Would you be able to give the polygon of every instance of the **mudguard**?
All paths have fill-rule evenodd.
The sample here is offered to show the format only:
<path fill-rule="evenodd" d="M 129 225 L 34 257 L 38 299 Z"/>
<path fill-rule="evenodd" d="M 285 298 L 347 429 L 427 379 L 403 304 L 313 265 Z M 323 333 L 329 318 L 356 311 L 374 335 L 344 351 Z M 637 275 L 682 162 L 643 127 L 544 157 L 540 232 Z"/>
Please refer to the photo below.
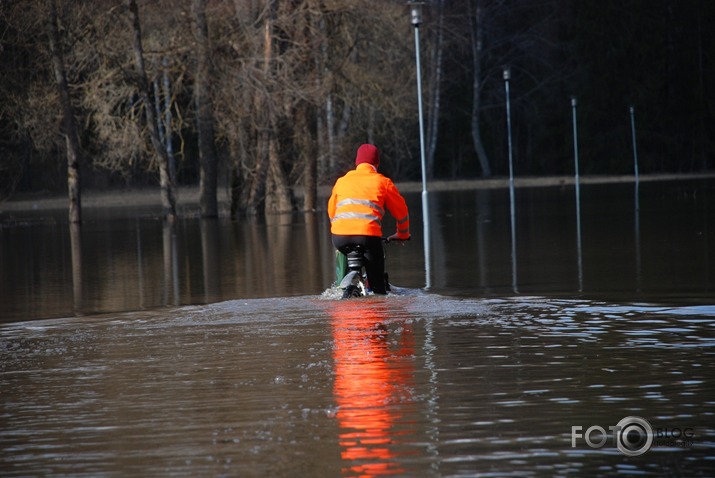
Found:
<path fill-rule="evenodd" d="M 349 286 L 349 285 L 353 285 L 357 284 L 358 281 L 356 277 L 359 273 L 356 271 L 351 271 L 343 278 L 339 285 L 339 287 L 343 289 Z"/>

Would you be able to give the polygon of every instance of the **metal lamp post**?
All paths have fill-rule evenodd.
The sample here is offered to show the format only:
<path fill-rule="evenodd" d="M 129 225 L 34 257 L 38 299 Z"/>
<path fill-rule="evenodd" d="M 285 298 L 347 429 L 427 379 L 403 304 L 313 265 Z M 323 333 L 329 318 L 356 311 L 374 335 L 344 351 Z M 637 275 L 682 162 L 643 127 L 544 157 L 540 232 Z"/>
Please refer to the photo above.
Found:
<path fill-rule="evenodd" d="M 507 115 L 507 129 L 508 151 L 509 179 L 510 191 L 510 195 L 513 199 L 513 188 L 514 184 L 513 165 L 512 140 L 511 127 L 510 100 L 510 90 L 509 86 L 510 78 L 510 68 L 503 68 L 503 77 L 505 84 L 506 111 Z"/>
<path fill-rule="evenodd" d="M 510 80 L 510 68 L 503 68 L 503 77 L 505 84 L 506 110 L 507 122 L 508 155 L 509 171 L 510 214 L 511 218 L 512 270 L 512 284 L 514 292 L 518 292 L 517 287 L 517 266 L 516 243 L 515 205 L 514 177 L 513 168 L 513 154 L 512 141 L 509 82 Z"/>
<path fill-rule="evenodd" d="M 426 282 L 426 289 L 431 288 L 430 275 L 430 234 L 426 169 L 425 146 L 421 76 L 420 49 L 419 28 L 422 21 L 422 8 L 425 2 L 419 1 L 409 1 L 411 23 L 414 29 L 416 67 L 417 97 L 418 103 L 420 146 L 421 169 L 422 175 L 422 211 L 424 230 L 424 247 Z"/>
<path fill-rule="evenodd" d="M 631 127 L 632 142 L 634 165 L 635 189 L 636 209 L 639 210 L 639 176 L 638 157 L 636 137 L 635 116 L 635 110 L 633 105 L 629 107 Z"/>
<path fill-rule="evenodd" d="M 639 176 L 638 157 L 636 137 L 635 114 L 635 109 L 633 105 L 629 106 L 631 127 L 633 154 L 634 165 L 635 187 L 634 191 L 635 199 L 634 219 L 635 221 L 636 273 L 637 281 L 637 290 L 641 291 L 641 263 L 640 240 L 639 187 Z"/>
<path fill-rule="evenodd" d="M 574 149 L 574 173 L 575 188 L 577 223 L 577 245 L 578 261 L 579 283 L 579 292 L 583 292 L 583 279 L 582 256 L 581 224 L 580 203 L 580 187 L 579 164 L 578 136 L 577 125 L 577 97 L 571 96 L 572 118 L 573 137 Z"/>
<path fill-rule="evenodd" d="M 631 124 L 632 141 L 634 164 L 634 169 L 635 181 L 638 182 L 639 178 L 638 157 L 636 137 L 635 118 L 635 108 L 631 105 L 629 108 Z"/>

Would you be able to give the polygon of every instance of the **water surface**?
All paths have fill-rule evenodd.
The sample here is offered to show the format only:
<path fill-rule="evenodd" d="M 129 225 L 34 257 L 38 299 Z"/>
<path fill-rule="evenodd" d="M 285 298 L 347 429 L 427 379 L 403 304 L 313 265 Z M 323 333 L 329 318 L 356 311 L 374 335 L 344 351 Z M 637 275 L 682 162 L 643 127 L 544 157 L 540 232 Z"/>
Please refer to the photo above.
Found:
<path fill-rule="evenodd" d="M 517 242 L 512 249 L 508 197 L 505 190 L 430 193 L 433 231 L 431 261 L 425 267 L 418 195 L 409 195 L 415 239 L 403 247 L 389 247 L 387 261 L 396 294 L 353 301 L 337 301 L 327 221 L 319 214 L 268 218 L 265 222 L 182 219 L 171 229 L 145 211 L 91 211 L 81 231 L 72 232 L 62 219 L 43 212 L 2 223 L 0 328 L 0 472 L 4 476 L 621 476 L 711 476 L 715 465 L 715 301 L 713 297 L 713 184 L 708 181 L 642 185 L 638 211 L 630 185 L 582 187 L 580 245 L 572 188 L 517 189 Z M 643 417 L 660 436 L 638 457 L 622 453 L 609 433 L 602 448 L 591 448 L 580 434 L 597 425 L 605 430 L 627 417 Z M 424 290 L 427 270 L 431 288 Z"/>
<path fill-rule="evenodd" d="M 247 299 L 171 310 L 12 324 L 2 329 L 0 386 L 3 390 L 1 446 L 3 476 L 51 475 L 96 476 L 371 476 L 394 474 L 405 476 L 608 476 L 628 472 L 645 476 L 711 476 L 715 454 L 713 370 L 715 307 L 666 307 L 538 298 L 482 299 L 450 298 L 403 289 L 399 295 L 348 302 L 312 296 L 277 299 Z M 596 451 L 580 441 L 572 448 L 571 426 L 611 426 L 627 416 L 644 416 L 654 428 L 693 430 L 690 442 L 655 446 L 639 457 L 626 457 L 610 444 Z"/>

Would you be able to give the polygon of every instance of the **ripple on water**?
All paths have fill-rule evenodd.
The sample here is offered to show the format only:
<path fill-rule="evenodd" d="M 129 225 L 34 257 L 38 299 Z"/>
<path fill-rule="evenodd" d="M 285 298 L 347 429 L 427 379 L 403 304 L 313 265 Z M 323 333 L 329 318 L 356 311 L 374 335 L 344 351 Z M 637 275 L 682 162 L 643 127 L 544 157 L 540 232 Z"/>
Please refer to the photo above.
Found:
<path fill-rule="evenodd" d="M 594 451 L 582 442 L 571 448 L 571 426 L 609 426 L 630 415 L 644 416 L 655 427 L 692 427 L 696 435 L 691 449 L 654 448 L 671 466 L 691 476 L 707 476 L 706 457 L 712 455 L 713 375 L 715 309 L 525 297 L 493 299 L 453 298 L 407 289 L 388 296 L 342 301 L 331 295 L 229 301 L 207 305 L 7 325 L 0 328 L 0 415 L 3 419 L 0 464 L 8 476 L 49 474 L 108 475 L 127 473 L 186 476 L 262 474 L 279 475 L 299 469 L 304 475 L 339 475 L 344 470 L 382 470 L 414 476 L 436 468 L 444 475 L 545 476 L 608 476 L 616 472 L 652 475 L 661 470 L 645 459 L 626 468 L 623 455 L 612 447 Z"/>

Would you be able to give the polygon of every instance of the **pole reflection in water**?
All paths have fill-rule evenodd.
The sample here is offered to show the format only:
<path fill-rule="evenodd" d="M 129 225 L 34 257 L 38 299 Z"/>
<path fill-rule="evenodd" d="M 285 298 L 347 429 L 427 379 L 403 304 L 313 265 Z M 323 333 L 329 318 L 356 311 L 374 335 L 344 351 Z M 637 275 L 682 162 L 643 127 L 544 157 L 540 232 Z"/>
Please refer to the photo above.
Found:
<path fill-rule="evenodd" d="M 642 289 L 641 276 L 641 260 L 640 219 L 639 196 L 639 182 L 636 176 L 635 187 L 634 217 L 635 229 L 635 250 L 636 272 L 636 291 L 640 293 Z"/>
<path fill-rule="evenodd" d="M 440 222 L 441 220 L 437 212 L 440 207 L 439 202 L 439 196 L 429 195 L 428 202 L 429 202 L 430 244 L 429 249 L 430 253 L 428 258 L 429 264 L 430 287 L 443 287 L 447 284 L 448 276 L 448 267 L 446 261 L 446 255 L 443 253 L 447 247 Z"/>
<path fill-rule="evenodd" d="M 336 417 L 340 426 L 339 443 L 344 464 L 343 475 L 373 476 L 403 474 L 407 471 L 398 463 L 401 458 L 400 443 L 394 438 L 400 436 L 403 442 L 416 432 L 410 425 L 411 421 L 402 415 L 406 404 L 414 402 L 415 345 L 410 324 L 401 324 L 393 331 L 386 322 L 389 301 L 365 299 L 353 301 L 340 301 L 328 308 L 332 317 L 333 351 L 335 376 L 334 385 L 334 394 L 337 406 Z"/>
<path fill-rule="evenodd" d="M 491 222 L 491 204 L 490 195 L 484 190 L 478 190 L 475 194 L 475 203 L 474 208 L 476 211 L 476 243 L 479 274 L 479 286 L 483 288 L 488 286 L 489 271 L 487 265 L 488 252 L 486 224 Z"/>

